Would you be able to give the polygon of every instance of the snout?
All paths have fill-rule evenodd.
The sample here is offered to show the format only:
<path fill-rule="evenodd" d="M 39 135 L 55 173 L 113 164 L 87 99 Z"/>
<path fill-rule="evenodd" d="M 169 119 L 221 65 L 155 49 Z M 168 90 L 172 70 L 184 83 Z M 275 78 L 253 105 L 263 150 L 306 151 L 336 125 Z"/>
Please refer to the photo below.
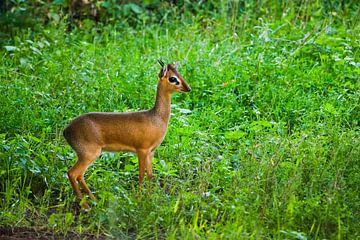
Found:
<path fill-rule="evenodd" d="M 181 90 L 181 92 L 190 92 L 191 90 L 190 86 L 186 84 L 183 84 L 183 86 Z"/>

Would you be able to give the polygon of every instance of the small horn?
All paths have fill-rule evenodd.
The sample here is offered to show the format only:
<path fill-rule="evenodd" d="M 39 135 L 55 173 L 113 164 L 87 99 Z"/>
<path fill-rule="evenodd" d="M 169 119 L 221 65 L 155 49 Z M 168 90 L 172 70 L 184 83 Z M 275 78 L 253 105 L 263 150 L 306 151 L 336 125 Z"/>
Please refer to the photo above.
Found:
<path fill-rule="evenodd" d="M 164 63 L 161 59 L 158 59 L 158 62 L 163 68 L 165 64 Z"/>

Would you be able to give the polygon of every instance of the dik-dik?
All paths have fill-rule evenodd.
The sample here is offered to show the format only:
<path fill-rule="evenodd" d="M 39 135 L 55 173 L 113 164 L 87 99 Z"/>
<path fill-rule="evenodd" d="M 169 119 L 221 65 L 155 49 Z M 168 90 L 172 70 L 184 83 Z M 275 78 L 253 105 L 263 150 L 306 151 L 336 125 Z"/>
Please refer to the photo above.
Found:
<path fill-rule="evenodd" d="M 175 92 L 190 92 L 191 90 L 187 83 L 177 71 L 178 64 L 165 64 L 159 59 L 161 67 L 157 88 L 157 92 L 155 104 L 153 109 L 136 112 L 121 113 L 99 112 L 88 113 L 75 118 L 64 131 L 64 137 L 76 153 L 78 158 L 74 166 L 69 169 L 68 176 L 72 187 L 77 197 L 82 201 L 83 197 L 78 182 L 91 199 L 95 200 L 95 197 L 87 185 L 84 179 L 84 173 L 93 161 L 99 157 L 102 151 L 128 151 L 136 153 L 138 157 L 139 169 L 139 180 L 140 186 L 143 180 L 146 169 L 148 179 L 152 179 L 152 159 L 156 148 L 160 145 L 164 138 L 166 133 L 171 111 L 171 95 Z M 82 206 L 87 209 L 90 208 L 87 202 L 83 199 Z"/>

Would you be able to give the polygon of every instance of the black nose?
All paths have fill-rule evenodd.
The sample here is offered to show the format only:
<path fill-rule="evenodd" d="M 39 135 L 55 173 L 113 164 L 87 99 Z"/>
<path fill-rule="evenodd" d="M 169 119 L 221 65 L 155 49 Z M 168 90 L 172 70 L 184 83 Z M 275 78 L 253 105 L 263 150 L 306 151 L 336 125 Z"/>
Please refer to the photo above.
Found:
<path fill-rule="evenodd" d="M 184 92 L 191 92 L 191 88 L 187 85 L 185 85 L 184 90 Z"/>

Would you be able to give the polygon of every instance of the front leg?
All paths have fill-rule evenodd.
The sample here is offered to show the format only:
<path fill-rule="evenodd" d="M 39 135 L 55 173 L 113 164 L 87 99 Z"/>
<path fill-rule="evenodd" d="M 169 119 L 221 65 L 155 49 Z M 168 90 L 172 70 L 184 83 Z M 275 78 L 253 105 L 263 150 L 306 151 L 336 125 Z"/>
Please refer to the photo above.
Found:
<path fill-rule="evenodd" d="M 139 185 L 141 186 L 142 183 L 144 178 L 145 170 L 145 169 L 147 165 L 147 160 L 150 156 L 150 153 L 146 151 L 137 151 L 138 160 L 139 170 Z"/>
<path fill-rule="evenodd" d="M 152 161 L 154 154 L 154 152 L 150 152 L 150 155 L 149 153 L 146 159 L 145 166 L 147 174 L 147 176 L 148 180 L 152 180 L 153 176 L 152 167 Z"/>

